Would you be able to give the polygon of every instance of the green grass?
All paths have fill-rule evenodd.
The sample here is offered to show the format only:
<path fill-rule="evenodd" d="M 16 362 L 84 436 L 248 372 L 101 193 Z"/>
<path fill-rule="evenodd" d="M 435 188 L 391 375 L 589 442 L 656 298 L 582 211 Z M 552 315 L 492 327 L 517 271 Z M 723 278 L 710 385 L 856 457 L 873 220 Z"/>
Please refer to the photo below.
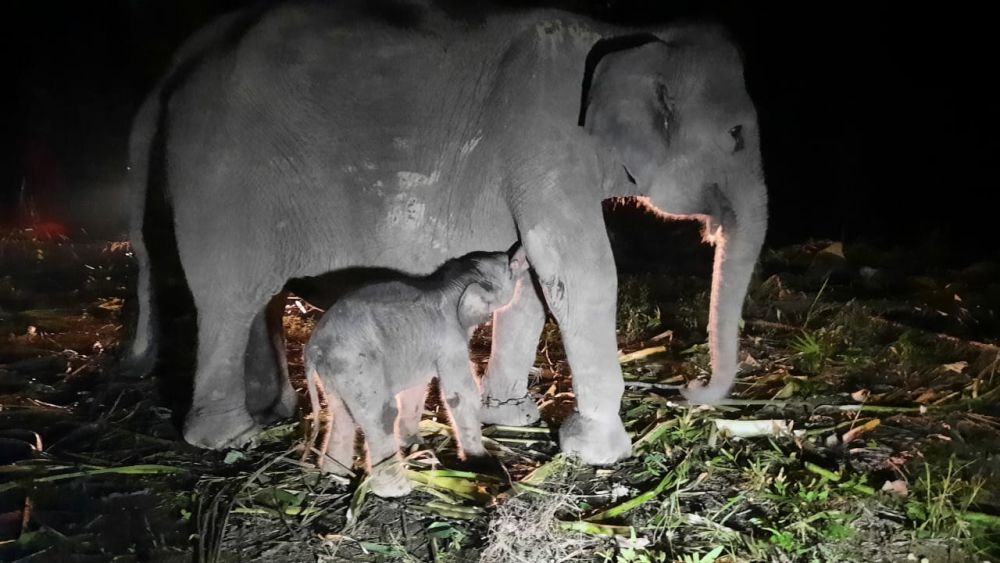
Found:
<path fill-rule="evenodd" d="M 630 277 L 624 277 L 619 283 L 617 302 L 617 325 L 619 335 L 627 342 L 639 341 L 651 335 L 661 327 L 662 323 L 661 312 L 659 306 L 655 304 L 650 286 L 641 279 Z"/>
<path fill-rule="evenodd" d="M 793 361 L 798 369 L 810 375 L 818 374 L 826 364 L 829 358 L 829 352 L 828 347 L 822 339 L 822 333 L 812 332 L 803 330 L 800 334 L 793 337 L 789 343 L 789 347 L 795 354 Z"/>

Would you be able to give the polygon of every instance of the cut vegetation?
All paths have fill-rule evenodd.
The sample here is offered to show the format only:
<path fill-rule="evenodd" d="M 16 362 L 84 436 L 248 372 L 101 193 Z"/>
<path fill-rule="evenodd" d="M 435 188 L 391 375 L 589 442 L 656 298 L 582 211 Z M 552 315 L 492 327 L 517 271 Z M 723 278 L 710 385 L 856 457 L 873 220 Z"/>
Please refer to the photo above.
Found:
<path fill-rule="evenodd" d="M 719 562 L 756 561 L 997 561 L 1000 547 L 1000 279 L 971 272 L 928 272 L 896 255 L 847 245 L 835 274 L 815 268 L 815 257 L 832 245 L 811 243 L 765 253 L 742 326 L 742 372 L 732 400 L 716 408 L 689 408 L 675 387 L 709 374 L 704 332 L 707 280 L 696 276 L 623 276 L 619 290 L 619 344 L 628 387 L 621 409 L 636 448 L 634 457 L 611 468 L 586 468 L 560 455 L 552 431 L 573 407 L 571 376 L 554 324 L 547 324 L 531 381 L 544 421 L 534 428 L 486 427 L 485 442 L 504 467 L 488 474 L 465 470 L 458 457 L 443 408 L 429 403 L 421 427 L 425 444 L 406 457 L 415 492 L 404 500 L 384 500 L 369 494 L 362 474 L 345 484 L 302 463 L 308 400 L 299 419 L 273 426 L 249 448 L 219 452 L 200 451 L 181 442 L 159 380 L 125 378 L 114 369 L 123 337 L 122 306 L 132 272 L 126 244 L 34 239 L 29 233 L 9 232 L 0 241 L 0 518 L 0 561 L 472 561 Z M 293 380 L 301 390 L 301 348 L 319 312 L 293 296 L 285 313 Z M 488 356 L 488 329 L 474 338 L 473 358 L 481 367 Z"/>

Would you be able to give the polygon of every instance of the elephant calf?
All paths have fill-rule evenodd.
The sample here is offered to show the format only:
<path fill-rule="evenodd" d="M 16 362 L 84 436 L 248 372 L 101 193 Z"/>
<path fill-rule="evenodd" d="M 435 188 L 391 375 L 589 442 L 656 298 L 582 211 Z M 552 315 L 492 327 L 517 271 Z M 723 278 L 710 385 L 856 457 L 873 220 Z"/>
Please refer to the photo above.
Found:
<path fill-rule="evenodd" d="M 437 375 L 463 458 L 486 456 L 481 438 L 479 389 L 470 370 L 468 342 L 472 330 L 511 301 L 520 280 L 526 279 L 527 261 L 523 248 L 518 247 L 508 258 L 508 252 L 475 252 L 448 262 L 431 276 L 404 281 L 378 282 L 344 296 L 320 319 L 305 349 L 306 374 L 313 405 L 318 405 L 317 377 L 325 388 L 332 417 L 331 445 L 320 461 L 320 468 L 343 475 L 353 462 L 355 425 L 360 426 L 366 439 L 372 492 L 383 497 L 399 497 L 411 492 L 399 454 L 399 448 L 419 441 L 418 426 L 429 381 Z"/>

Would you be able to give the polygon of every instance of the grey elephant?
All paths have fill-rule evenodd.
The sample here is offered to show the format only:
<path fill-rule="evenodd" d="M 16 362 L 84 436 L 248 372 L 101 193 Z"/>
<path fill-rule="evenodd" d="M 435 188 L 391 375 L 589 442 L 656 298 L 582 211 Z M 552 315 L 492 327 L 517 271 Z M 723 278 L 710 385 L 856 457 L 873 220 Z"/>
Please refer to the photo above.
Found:
<path fill-rule="evenodd" d="M 709 385 L 685 390 L 691 402 L 714 403 L 727 396 L 737 371 L 738 325 L 747 288 L 765 233 L 768 216 L 755 108 L 746 90 L 740 53 L 720 28 L 701 25 L 635 29 L 615 26 L 556 10 L 510 10 L 489 14 L 480 21 L 457 20 L 435 7 L 409 3 L 400 13 L 350 2 L 285 4 L 235 13 L 199 32 L 181 50 L 176 63 L 138 112 L 130 143 L 131 169 L 137 183 L 132 240 L 139 267 L 137 336 L 131 350 L 137 361 L 152 356 L 157 340 L 151 281 L 156 270 L 143 235 L 147 204 L 155 196 L 169 203 L 177 250 L 197 312 L 198 328 L 194 395 L 183 433 L 187 442 L 214 449 L 238 443 L 257 432 L 263 417 L 290 413 L 295 397 L 285 377 L 280 320 L 281 293 L 290 280 L 346 270 L 390 268 L 424 276 L 451 258 L 477 250 L 502 250 L 521 239 L 538 283 L 494 315 L 492 355 L 482 385 L 484 423 L 523 424 L 537 420 L 539 411 L 527 391 L 527 377 L 545 319 L 544 302 L 558 323 L 573 376 L 576 408 L 559 430 L 561 450 L 591 465 L 606 465 L 631 455 L 631 443 L 618 414 L 624 389 L 615 336 L 616 270 L 602 216 L 602 199 L 633 195 L 665 216 L 700 219 L 715 250 L 709 324 L 712 376 Z"/>
<path fill-rule="evenodd" d="M 470 370 L 468 342 L 475 327 L 489 320 L 492 313 L 510 302 L 528 267 L 524 251 L 520 246 L 510 256 L 507 252 L 473 253 L 448 262 L 428 278 L 375 283 L 344 295 L 321 317 L 304 350 L 306 374 L 314 409 L 318 404 L 317 379 L 321 379 L 331 413 L 332 434 L 327 455 L 321 457 L 319 468 L 345 475 L 352 464 L 356 424 L 366 439 L 372 492 L 383 497 L 403 496 L 411 491 L 398 450 L 419 441 L 418 426 L 430 379 L 437 376 L 462 458 L 485 458 L 479 416 L 481 400 L 475 376 Z"/>

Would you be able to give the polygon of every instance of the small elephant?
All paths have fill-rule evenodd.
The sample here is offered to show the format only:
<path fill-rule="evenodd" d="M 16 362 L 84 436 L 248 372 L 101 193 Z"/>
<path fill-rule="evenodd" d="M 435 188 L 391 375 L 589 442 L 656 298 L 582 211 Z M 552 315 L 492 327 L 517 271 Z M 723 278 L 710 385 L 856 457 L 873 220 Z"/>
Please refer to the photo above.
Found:
<path fill-rule="evenodd" d="M 617 275 L 601 207 L 605 199 L 631 196 L 664 216 L 700 220 L 715 251 L 708 330 L 712 368 L 711 384 L 684 391 L 693 402 L 715 403 L 727 396 L 737 372 L 739 316 L 767 226 L 767 200 L 755 107 L 745 86 L 741 53 L 721 27 L 700 24 L 624 27 L 553 9 L 502 9 L 471 21 L 453 15 L 446 2 L 264 2 L 224 17 L 192 37 L 137 113 L 129 146 L 134 199 L 130 239 L 138 265 L 138 319 L 131 357 L 144 370 L 157 355 L 157 345 L 178 334 L 157 312 L 173 311 L 157 290 L 166 264 L 178 261 L 198 319 L 193 401 L 185 422 L 184 439 L 195 445 L 218 449 L 247 440 L 267 421 L 294 412 L 295 394 L 287 380 L 281 310 L 291 282 L 361 269 L 390 269 L 420 277 L 449 260 L 475 250 L 502 250 L 521 240 L 538 283 L 494 315 L 492 356 L 483 381 L 483 423 L 526 424 L 540 416 L 526 385 L 548 308 L 559 326 L 571 372 L 577 407 L 558 432 L 562 451 L 592 465 L 607 465 L 632 454 L 631 442 L 619 415 L 624 387 L 615 334 Z"/>
<path fill-rule="evenodd" d="M 528 267 L 524 249 L 518 245 L 510 257 L 507 252 L 476 252 L 450 261 L 431 276 L 411 280 L 376 283 L 348 293 L 323 315 L 313 332 L 304 351 L 307 379 L 314 410 L 318 404 L 317 382 L 324 388 L 331 413 L 332 435 L 328 452 L 320 457 L 320 468 L 343 475 L 351 467 L 354 450 L 355 424 L 361 428 L 366 439 L 372 492 L 383 497 L 399 497 L 411 492 L 398 450 L 419 441 L 418 426 L 429 382 L 436 374 L 462 457 L 482 458 L 487 455 L 482 443 L 479 413 L 481 401 L 474 374 L 470 373 L 468 342 L 474 328 L 488 320 L 493 312 L 507 305 L 514 295 Z"/>

